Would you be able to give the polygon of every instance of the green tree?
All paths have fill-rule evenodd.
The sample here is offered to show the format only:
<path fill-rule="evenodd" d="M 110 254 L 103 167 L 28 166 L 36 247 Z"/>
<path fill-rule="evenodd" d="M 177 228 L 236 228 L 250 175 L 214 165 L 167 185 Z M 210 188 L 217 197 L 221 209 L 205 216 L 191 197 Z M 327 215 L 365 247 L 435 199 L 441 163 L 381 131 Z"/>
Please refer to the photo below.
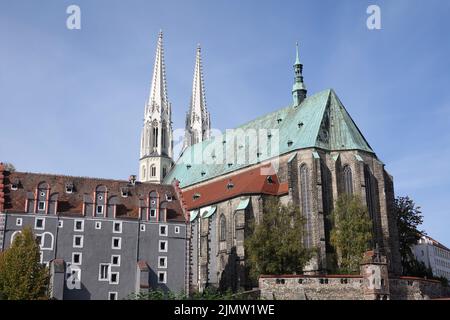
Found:
<path fill-rule="evenodd" d="M 311 258 L 314 250 L 306 248 L 303 244 L 303 237 L 305 233 L 305 222 L 299 208 L 293 205 L 280 205 L 279 198 L 271 197 L 265 200 L 263 214 L 258 224 L 255 221 L 251 222 L 249 235 L 245 241 L 245 248 L 247 255 L 247 262 L 250 269 L 250 275 L 256 280 L 260 274 L 289 274 L 302 273 L 304 266 Z"/>
<path fill-rule="evenodd" d="M 33 235 L 31 228 L 25 228 L 22 232 L 16 235 L 11 247 L 0 254 L 0 292 L 2 299 L 13 300 L 26 300 L 47 299 L 49 276 L 48 269 L 40 263 L 40 252 L 39 247 Z"/>
<path fill-rule="evenodd" d="M 412 246 L 416 244 L 421 237 L 426 232 L 417 228 L 423 223 L 423 218 L 420 207 L 416 206 L 413 200 L 407 196 L 405 197 L 397 197 L 395 200 L 395 211 L 399 236 L 400 252 L 404 275 L 417 276 L 422 276 L 423 271 L 416 259 L 412 251 Z"/>
<path fill-rule="evenodd" d="M 372 223 L 368 213 L 367 207 L 363 205 L 360 198 L 355 195 L 343 194 L 337 200 L 332 215 L 333 228 L 330 235 L 331 244 L 337 252 L 339 268 L 338 272 L 345 273 L 358 273 L 360 263 L 363 257 L 363 253 L 369 249 L 372 238 Z"/>

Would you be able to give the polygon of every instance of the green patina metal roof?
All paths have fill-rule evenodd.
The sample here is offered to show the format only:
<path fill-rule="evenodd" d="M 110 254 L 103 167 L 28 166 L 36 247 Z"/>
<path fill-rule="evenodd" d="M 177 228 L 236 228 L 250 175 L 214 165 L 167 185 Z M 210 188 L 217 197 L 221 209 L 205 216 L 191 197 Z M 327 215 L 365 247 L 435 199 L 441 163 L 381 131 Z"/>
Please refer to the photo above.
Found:
<path fill-rule="evenodd" d="M 185 150 L 173 168 L 165 178 L 164 182 L 169 183 L 175 178 L 180 181 L 180 187 L 186 187 L 275 157 L 295 150 L 314 147 L 332 151 L 351 150 L 359 150 L 374 153 L 369 145 L 333 90 L 329 89 L 308 97 L 298 106 L 289 106 L 260 117 L 237 128 L 245 131 L 249 129 L 267 129 L 267 137 L 272 134 L 268 140 L 270 145 L 271 138 L 278 138 L 278 149 L 275 154 L 261 150 L 255 143 L 249 143 L 248 139 L 243 139 L 231 144 L 233 135 L 227 132 L 220 136 L 214 137 L 191 146 Z M 233 159 L 224 159 L 224 154 L 228 154 L 232 150 L 237 156 Z M 245 161 L 240 155 L 240 149 L 246 152 Z"/>
<path fill-rule="evenodd" d="M 244 198 L 246 199 L 241 199 L 236 209 L 235 208 L 236 212 L 238 210 L 242 210 L 246 209 L 250 201 L 250 198 Z"/>

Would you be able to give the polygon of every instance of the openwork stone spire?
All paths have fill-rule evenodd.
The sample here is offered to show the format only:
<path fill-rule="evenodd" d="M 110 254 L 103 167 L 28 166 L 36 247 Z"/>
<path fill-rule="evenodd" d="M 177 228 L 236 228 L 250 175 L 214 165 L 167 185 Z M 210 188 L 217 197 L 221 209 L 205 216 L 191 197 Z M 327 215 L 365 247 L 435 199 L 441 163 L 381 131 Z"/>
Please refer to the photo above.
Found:
<path fill-rule="evenodd" d="M 153 73 L 150 94 L 149 99 L 147 104 L 148 108 L 147 108 L 146 112 L 152 112 L 156 109 L 160 110 L 160 109 L 168 106 L 168 99 L 167 94 L 166 79 L 164 57 L 163 39 L 163 35 L 162 31 L 160 31 L 158 39 L 155 60 Z"/>
<path fill-rule="evenodd" d="M 194 144 L 210 138 L 210 116 L 206 106 L 205 89 L 203 75 L 201 53 L 201 48 L 199 44 L 197 49 L 194 73 L 190 107 L 186 117 L 186 122 L 185 139 L 183 149 L 193 144 Z"/>
<path fill-rule="evenodd" d="M 163 34 L 161 30 L 158 37 L 156 53 L 151 86 L 150 95 L 145 107 L 144 122 L 141 135 L 140 162 L 140 181 L 147 182 L 161 183 L 173 164 L 173 147 L 172 138 L 173 134 L 171 116 L 171 105 L 168 100 L 167 93 L 165 68 L 163 42 Z"/>

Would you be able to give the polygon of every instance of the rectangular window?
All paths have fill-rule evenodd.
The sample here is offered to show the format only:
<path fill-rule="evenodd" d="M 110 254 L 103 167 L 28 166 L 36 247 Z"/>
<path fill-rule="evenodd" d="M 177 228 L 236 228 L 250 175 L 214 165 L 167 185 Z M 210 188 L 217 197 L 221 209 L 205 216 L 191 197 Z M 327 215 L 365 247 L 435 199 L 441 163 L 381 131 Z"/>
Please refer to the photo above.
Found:
<path fill-rule="evenodd" d="M 102 215 L 103 213 L 103 206 L 101 205 L 97 205 L 96 210 L 96 214 L 98 215 Z"/>
<path fill-rule="evenodd" d="M 121 249 L 121 238 L 117 237 L 113 237 L 112 240 L 112 249 Z"/>
<path fill-rule="evenodd" d="M 45 201 L 39 201 L 38 204 L 38 211 L 44 211 L 45 209 Z"/>
<path fill-rule="evenodd" d="M 108 300 L 118 300 L 118 293 L 116 292 L 109 292 L 108 295 Z"/>
<path fill-rule="evenodd" d="M 74 225 L 74 231 L 80 231 L 80 232 L 84 231 L 84 220 L 75 220 Z"/>
<path fill-rule="evenodd" d="M 45 228 L 45 219 L 43 218 L 36 218 L 35 223 L 35 229 L 40 230 L 44 230 Z"/>
<path fill-rule="evenodd" d="M 113 227 L 113 233 L 122 233 L 122 222 L 114 222 Z"/>
<path fill-rule="evenodd" d="M 109 281 L 110 273 L 110 266 L 109 264 L 101 263 L 99 266 L 99 275 L 98 280 L 101 281 Z"/>
<path fill-rule="evenodd" d="M 145 232 L 146 228 L 147 227 L 143 224 L 141 224 L 140 227 L 140 231 Z"/>
<path fill-rule="evenodd" d="M 119 255 L 112 255 L 111 262 L 111 266 L 120 266 L 121 256 Z"/>
<path fill-rule="evenodd" d="M 58 222 L 58 228 L 63 228 L 63 222 L 64 221 L 60 220 Z"/>
<path fill-rule="evenodd" d="M 180 227 L 179 226 L 175 226 L 175 234 L 179 234 L 180 232 Z"/>
<path fill-rule="evenodd" d="M 167 225 L 160 225 L 159 231 L 159 235 L 162 236 L 167 236 Z"/>
<path fill-rule="evenodd" d="M 119 272 L 111 272 L 110 277 L 110 284 L 119 284 Z"/>
<path fill-rule="evenodd" d="M 165 240 L 160 240 L 159 243 L 159 252 L 167 252 L 168 248 L 168 242 Z"/>
<path fill-rule="evenodd" d="M 163 256 L 165 257 L 159 257 L 158 260 L 158 268 L 167 268 L 167 257 Z"/>
<path fill-rule="evenodd" d="M 95 224 L 95 228 L 96 230 L 100 230 L 102 227 L 102 223 L 100 221 L 96 221 Z"/>
<path fill-rule="evenodd" d="M 150 217 L 152 218 L 156 218 L 156 209 L 150 209 Z"/>
<path fill-rule="evenodd" d="M 17 218 L 16 221 L 16 226 L 22 226 L 23 221 L 22 218 Z"/>
<path fill-rule="evenodd" d="M 75 265 L 81 265 L 82 263 L 82 253 L 77 252 L 73 252 L 75 253 L 72 253 L 72 264 Z"/>
<path fill-rule="evenodd" d="M 166 276 L 166 272 L 164 271 L 159 271 L 158 274 L 158 283 L 163 283 L 164 285 L 167 281 Z"/>
<path fill-rule="evenodd" d="M 75 235 L 73 238 L 73 247 L 76 248 L 83 248 L 83 236 L 81 235 Z"/>

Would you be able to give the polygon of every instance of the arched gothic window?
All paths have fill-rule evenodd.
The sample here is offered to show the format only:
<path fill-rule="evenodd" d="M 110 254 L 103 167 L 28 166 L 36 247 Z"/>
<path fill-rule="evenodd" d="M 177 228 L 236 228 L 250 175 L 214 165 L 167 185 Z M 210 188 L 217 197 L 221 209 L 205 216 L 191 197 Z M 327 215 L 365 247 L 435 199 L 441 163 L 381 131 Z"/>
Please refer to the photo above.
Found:
<path fill-rule="evenodd" d="M 157 148 L 158 146 L 158 125 L 156 121 L 151 125 L 153 126 L 152 130 L 153 144 L 153 148 Z"/>
<path fill-rule="evenodd" d="M 226 219 L 225 215 L 222 214 L 220 218 L 220 229 L 219 240 L 222 241 L 226 241 Z"/>
<path fill-rule="evenodd" d="M 375 225 L 376 221 L 375 206 L 373 188 L 373 179 L 369 168 L 366 164 L 364 167 L 364 172 L 366 191 L 366 200 L 369 213 L 372 223 L 374 236 L 376 235 L 375 230 L 376 232 Z"/>
<path fill-rule="evenodd" d="M 346 165 L 344 168 L 343 172 L 344 184 L 344 192 L 348 194 L 353 194 L 353 186 L 352 171 L 349 165 Z"/>
<path fill-rule="evenodd" d="M 300 168 L 301 199 L 301 203 L 302 213 L 306 220 L 304 239 L 304 245 L 308 248 L 312 247 L 312 220 L 311 203 L 309 189 L 309 171 L 307 166 L 304 163 Z"/>

